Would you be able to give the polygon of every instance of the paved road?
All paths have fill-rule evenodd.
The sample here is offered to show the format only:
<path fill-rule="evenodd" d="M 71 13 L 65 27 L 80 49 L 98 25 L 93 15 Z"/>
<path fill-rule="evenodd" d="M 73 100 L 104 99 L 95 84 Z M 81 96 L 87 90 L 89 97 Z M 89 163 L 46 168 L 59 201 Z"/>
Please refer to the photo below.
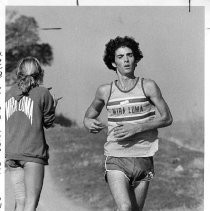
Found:
<path fill-rule="evenodd" d="M 86 208 L 83 206 L 79 206 L 75 204 L 65 197 L 58 189 L 55 185 L 50 174 L 50 171 L 48 166 L 47 165 L 46 170 L 44 184 L 40 199 L 39 205 L 37 211 L 91 211 L 90 209 Z M 9 173 L 6 170 L 5 177 L 5 211 L 13 211 L 14 209 L 14 197 L 12 187 L 10 183 Z"/>

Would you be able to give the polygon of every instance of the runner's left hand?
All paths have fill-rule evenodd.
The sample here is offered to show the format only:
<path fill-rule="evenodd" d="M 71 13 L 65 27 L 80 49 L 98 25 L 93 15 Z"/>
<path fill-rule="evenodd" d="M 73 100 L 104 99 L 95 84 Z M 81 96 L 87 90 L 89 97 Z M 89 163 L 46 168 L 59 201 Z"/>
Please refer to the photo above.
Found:
<path fill-rule="evenodd" d="M 116 140 L 122 140 L 135 134 L 140 131 L 139 125 L 132 124 L 128 123 L 116 123 L 119 125 L 115 128 L 114 129 L 114 137 L 118 139 Z"/>

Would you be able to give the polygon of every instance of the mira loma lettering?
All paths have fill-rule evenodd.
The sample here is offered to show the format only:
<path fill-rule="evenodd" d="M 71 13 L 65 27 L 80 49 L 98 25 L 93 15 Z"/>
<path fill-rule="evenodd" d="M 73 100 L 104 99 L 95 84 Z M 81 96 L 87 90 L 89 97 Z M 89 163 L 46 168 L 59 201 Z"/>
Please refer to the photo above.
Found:
<path fill-rule="evenodd" d="M 145 110 L 142 105 L 138 106 L 140 105 L 136 106 L 126 106 L 122 107 L 122 106 L 118 108 L 112 108 L 107 110 L 109 111 L 111 115 L 117 116 L 122 115 L 137 114 L 141 114 L 142 112 L 146 112 L 143 110 Z"/>
<path fill-rule="evenodd" d="M 19 102 L 13 97 L 8 100 L 5 105 L 6 113 L 6 118 L 7 120 L 15 113 L 13 112 L 20 111 L 26 114 L 26 115 L 29 119 L 32 125 L 33 117 L 33 100 L 29 97 L 24 96 Z"/>

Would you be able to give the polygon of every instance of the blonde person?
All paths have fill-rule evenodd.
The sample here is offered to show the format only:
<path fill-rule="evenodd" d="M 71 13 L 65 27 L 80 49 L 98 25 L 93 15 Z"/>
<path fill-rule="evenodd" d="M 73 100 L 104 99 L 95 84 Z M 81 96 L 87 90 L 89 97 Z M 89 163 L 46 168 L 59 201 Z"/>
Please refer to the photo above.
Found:
<path fill-rule="evenodd" d="M 153 80 L 140 77 L 136 77 L 134 73 L 138 63 L 143 57 L 142 53 L 137 42 L 131 37 L 126 36 L 124 37 L 117 37 L 109 41 L 106 45 L 104 57 L 104 61 L 108 68 L 115 71 L 118 79 L 109 84 L 102 85 L 98 87 L 94 100 L 86 112 L 84 120 L 85 127 L 92 133 L 97 133 L 105 127 L 97 118 L 100 114 L 104 106 L 106 106 L 108 117 L 108 130 L 107 141 L 104 146 L 104 153 L 106 157 L 105 165 L 106 171 L 105 176 L 118 211 L 138 211 L 143 210 L 144 203 L 146 198 L 150 181 L 154 175 L 154 170 L 153 157 L 158 148 L 158 128 L 165 127 L 172 123 L 172 116 L 158 86 Z M 159 117 L 156 113 L 156 108 L 159 113 Z"/>
<path fill-rule="evenodd" d="M 48 146 L 45 137 L 44 128 L 48 128 L 51 127 L 55 118 L 55 109 L 59 99 L 54 99 L 47 88 L 39 86 L 43 80 L 43 71 L 39 62 L 35 57 L 25 57 L 19 63 L 17 69 L 17 82 L 6 94 L 6 145 L 5 149 L 6 159 L 6 163 L 8 167 L 15 196 L 15 211 L 35 211 L 38 205 L 43 183 L 44 173 L 44 166 L 48 164 L 48 160 L 49 156 L 48 151 Z"/>

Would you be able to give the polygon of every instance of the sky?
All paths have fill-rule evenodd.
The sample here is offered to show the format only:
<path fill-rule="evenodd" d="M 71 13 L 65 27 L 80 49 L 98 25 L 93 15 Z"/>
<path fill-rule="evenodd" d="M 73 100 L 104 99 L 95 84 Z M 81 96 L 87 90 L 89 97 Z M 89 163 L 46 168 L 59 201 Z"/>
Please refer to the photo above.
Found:
<path fill-rule="evenodd" d="M 192 119 L 203 117 L 204 107 L 204 37 L 205 33 L 204 26 L 204 7 L 193 7 L 189 14 L 187 6 L 179 7 L 145 7 L 136 6 L 122 7 L 102 7 L 48 6 L 7 6 L 8 9 L 15 10 L 20 14 L 34 17 L 41 28 L 48 27 L 61 27 L 61 30 L 40 30 L 40 34 L 41 42 L 48 43 L 52 46 L 54 57 L 54 61 L 50 67 L 45 67 L 45 75 L 44 84 L 48 87 L 53 87 L 52 93 L 59 97 L 63 97 L 58 106 L 57 112 L 77 121 L 80 126 L 86 110 L 90 104 L 95 94 L 97 87 L 102 84 L 109 83 L 116 78 L 116 74 L 111 70 L 107 69 L 103 61 L 103 56 L 105 45 L 109 40 L 118 36 L 133 36 L 140 44 L 140 49 L 142 50 L 144 57 L 140 62 L 135 72 L 137 76 L 153 79 L 161 89 L 163 96 L 170 108 L 175 121 Z M 104 110 L 102 114 L 102 119 L 106 119 Z"/>

